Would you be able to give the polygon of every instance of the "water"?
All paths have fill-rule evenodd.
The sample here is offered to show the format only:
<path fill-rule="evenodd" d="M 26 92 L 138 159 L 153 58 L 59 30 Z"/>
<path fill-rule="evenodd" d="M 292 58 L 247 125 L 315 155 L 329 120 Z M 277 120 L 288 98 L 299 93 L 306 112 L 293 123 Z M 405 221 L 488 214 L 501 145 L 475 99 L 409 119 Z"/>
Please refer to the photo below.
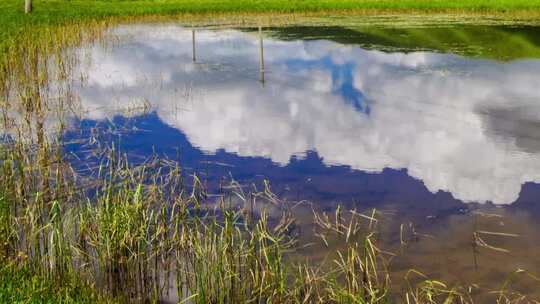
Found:
<path fill-rule="evenodd" d="M 88 60 L 79 68 L 85 79 L 78 89 L 81 108 L 65 137 L 69 150 L 83 160 L 88 149 L 77 141 L 94 135 L 105 141 L 114 142 L 135 161 L 142 161 L 154 153 L 180 162 L 188 173 L 199 172 L 211 189 L 217 189 L 221 181 L 233 178 L 246 185 L 268 179 L 277 195 L 290 200 L 306 200 L 323 210 L 332 210 L 338 204 L 362 210 L 374 208 L 387 212 L 395 225 L 414 222 L 419 236 L 403 261 L 400 276 L 411 263 L 428 273 L 458 281 L 480 280 L 501 282 L 505 274 L 519 267 L 534 271 L 539 269 L 537 224 L 540 189 L 540 61 L 540 45 L 536 28 L 460 26 L 443 28 L 395 29 L 368 28 L 349 30 L 331 27 L 264 28 L 262 46 L 256 29 L 196 29 L 194 45 L 192 29 L 170 25 L 124 25 L 113 30 L 121 41 L 112 47 L 97 45 L 79 50 Z M 485 249 L 476 252 L 471 247 L 473 225 L 480 230 L 520 234 L 519 237 L 483 236 L 488 243 L 511 253 Z M 527 291 L 530 286 L 523 282 L 522 289 Z"/>

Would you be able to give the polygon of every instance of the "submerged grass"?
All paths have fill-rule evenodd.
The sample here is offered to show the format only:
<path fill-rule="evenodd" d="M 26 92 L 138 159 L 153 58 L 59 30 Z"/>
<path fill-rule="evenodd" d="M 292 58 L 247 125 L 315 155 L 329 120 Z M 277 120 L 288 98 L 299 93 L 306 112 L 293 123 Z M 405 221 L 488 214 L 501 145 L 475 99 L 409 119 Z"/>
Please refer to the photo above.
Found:
<path fill-rule="evenodd" d="M 279 27 L 272 29 L 272 34 L 282 40 L 301 39 L 326 39 L 349 45 L 359 45 L 363 48 L 397 52 L 422 51 L 432 51 L 457 54 L 472 57 L 486 58 L 505 61 L 527 58 L 540 58 L 540 41 L 537 34 L 538 26 L 525 26 L 521 27 L 503 26 L 496 24 L 490 25 L 470 24 L 429 26 L 415 25 L 393 26 L 378 26 L 347 24 L 346 20 L 340 20 L 340 26 L 297 26 Z"/>

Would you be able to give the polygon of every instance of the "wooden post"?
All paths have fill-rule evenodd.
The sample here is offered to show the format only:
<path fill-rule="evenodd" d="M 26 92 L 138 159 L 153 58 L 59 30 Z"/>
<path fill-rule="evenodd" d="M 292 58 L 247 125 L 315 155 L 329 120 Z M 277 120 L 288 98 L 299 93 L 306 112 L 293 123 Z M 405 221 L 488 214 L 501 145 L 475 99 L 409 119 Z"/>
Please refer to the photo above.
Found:
<path fill-rule="evenodd" d="M 196 62 L 196 50 L 195 35 L 195 31 L 196 30 L 192 29 L 192 61 L 195 62 Z"/>
<path fill-rule="evenodd" d="M 473 220 L 472 247 L 473 258 L 474 268 L 477 272 L 478 269 L 477 252 L 478 254 L 477 237 L 476 233 L 477 229 L 477 215 L 473 213 Z"/>
<path fill-rule="evenodd" d="M 259 45 L 260 53 L 259 51 L 260 59 L 260 80 L 264 85 L 265 79 L 265 74 L 264 76 L 265 71 L 264 60 L 264 47 L 263 43 L 262 30 L 261 26 L 259 26 Z"/>
<path fill-rule="evenodd" d="M 25 13 L 27 14 L 32 12 L 32 0 L 25 0 Z"/>

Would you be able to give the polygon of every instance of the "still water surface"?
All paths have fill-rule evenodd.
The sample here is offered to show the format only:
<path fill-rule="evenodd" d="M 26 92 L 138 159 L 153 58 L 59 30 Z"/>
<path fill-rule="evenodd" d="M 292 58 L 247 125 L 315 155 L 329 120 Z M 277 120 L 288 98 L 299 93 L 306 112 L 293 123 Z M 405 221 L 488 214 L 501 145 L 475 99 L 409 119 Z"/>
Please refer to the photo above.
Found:
<path fill-rule="evenodd" d="M 540 184 L 540 43 L 531 38 L 536 28 L 465 27 L 406 30 L 389 30 L 384 37 L 381 29 L 358 32 L 327 28 L 264 28 L 261 37 L 256 29 L 197 29 L 194 35 L 191 29 L 176 25 L 124 25 L 113 30 L 120 41 L 110 48 L 99 44 L 79 50 L 86 60 L 79 69 L 85 81 L 78 90 L 82 111 L 65 137 L 68 142 L 97 135 L 115 142 L 135 160 L 142 160 L 154 153 L 180 161 L 186 171 L 201 173 L 211 189 L 224 179 L 232 178 L 246 184 L 269 180 L 277 195 L 293 200 L 306 200 L 323 209 L 330 210 L 339 203 L 352 208 L 390 210 L 397 224 L 413 219 L 428 237 L 412 249 L 402 268 L 409 262 L 433 274 L 460 280 L 500 280 L 503 273 L 522 267 L 534 271 L 539 270 L 537 220 Z M 492 238 L 492 244 L 509 249 L 512 253 L 481 251 L 483 272 L 472 266 L 471 237 L 472 213 L 479 211 L 498 215 L 473 221 L 487 230 L 521 234 L 517 239 Z M 67 147 L 84 160 L 85 147 L 75 143 Z M 470 37 L 478 34 L 483 40 L 472 43 Z M 418 39 L 419 32 L 428 38 Z"/>

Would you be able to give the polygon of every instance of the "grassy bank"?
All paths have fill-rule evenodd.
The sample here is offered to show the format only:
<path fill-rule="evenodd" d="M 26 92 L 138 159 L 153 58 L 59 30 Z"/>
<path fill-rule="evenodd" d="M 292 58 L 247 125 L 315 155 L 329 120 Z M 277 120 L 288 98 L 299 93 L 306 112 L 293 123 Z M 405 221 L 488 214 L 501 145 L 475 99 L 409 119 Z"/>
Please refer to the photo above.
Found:
<path fill-rule="evenodd" d="M 376 13 L 442 13 L 465 14 L 507 14 L 511 16 L 531 16 L 537 19 L 540 8 L 540 0 L 386 0 L 308 0 L 298 1 L 276 0 L 226 0 L 222 1 L 212 0 L 185 0 L 133 1 L 99 1 L 75 0 L 71 1 L 55 0 L 36 0 L 34 5 L 35 9 L 33 14 L 29 16 L 23 14 L 23 4 L 17 0 L 5 0 L 0 3 L 0 29 L 0 45 L 4 47 L 13 42 L 14 37 L 28 30 L 26 26 L 47 26 L 108 17 L 118 17 L 150 15 L 204 14 L 237 13 L 330 13 L 334 12 L 370 15 Z"/>

